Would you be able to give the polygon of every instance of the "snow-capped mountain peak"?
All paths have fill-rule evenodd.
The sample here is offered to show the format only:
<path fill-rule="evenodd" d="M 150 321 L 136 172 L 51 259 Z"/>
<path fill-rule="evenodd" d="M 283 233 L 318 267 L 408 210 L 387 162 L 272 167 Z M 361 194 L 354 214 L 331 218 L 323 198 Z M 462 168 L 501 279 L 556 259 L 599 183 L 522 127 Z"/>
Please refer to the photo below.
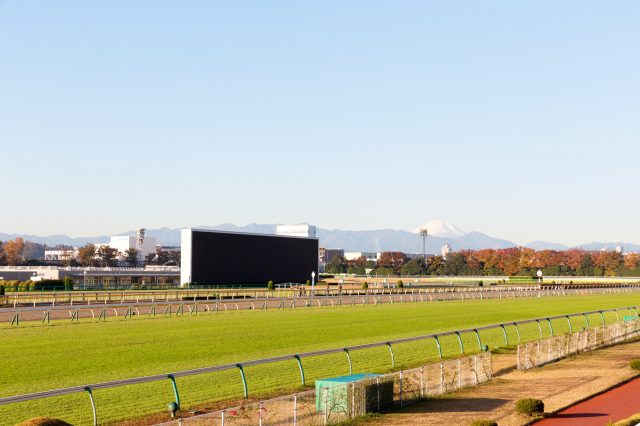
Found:
<path fill-rule="evenodd" d="M 411 232 L 418 234 L 421 229 L 427 229 L 430 236 L 433 236 L 449 238 L 455 238 L 460 237 L 466 235 L 466 232 L 465 232 L 451 223 L 451 222 L 438 219 L 434 219 L 419 227 L 412 229 Z"/>

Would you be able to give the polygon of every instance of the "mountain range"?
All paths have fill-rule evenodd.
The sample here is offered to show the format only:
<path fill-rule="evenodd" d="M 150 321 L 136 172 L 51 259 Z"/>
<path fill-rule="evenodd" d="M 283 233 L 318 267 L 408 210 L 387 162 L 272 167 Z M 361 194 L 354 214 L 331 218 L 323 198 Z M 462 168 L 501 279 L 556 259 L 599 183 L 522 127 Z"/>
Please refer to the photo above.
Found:
<path fill-rule="evenodd" d="M 321 246 L 329 248 L 341 248 L 347 251 L 365 251 L 369 252 L 388 251 L 400 251 L 410 253 L 420 253 L 422 249 L 422 241 L 419 230 L 426 228 L 428 233 L 426 248 L 427 253 L 439 253 L 442 246 L 448 244 L 454 250 L 491 248 L 496 249 L 520 246 L 510 241 L 489 236 L 480 232 L 465 232 L 448 221 L 440 220 L 433 220 L 411 230 L 399 230 L 387 229 L 354 231 L 317 228 L 317 235 Z M 6 241 L 20 236 L 26 240 L 51 246 L 62 244 L 78 247 L 88 243 L 105 243 L 109 241 L 109 236 L 80 237 L 74 238 L 64 235 L 54 235 L 48 236 L 9 234 L 0 233 L 0 241 Z M 276 224 L 251 224 L 242 226 L 226 223 L 213 226 L 198 226 L 197 228 L 238 232 L 269 234 L 275 234 Z M 146 235 L 156 238 L 158 243 L 167 246 L 180 246 L 180 228 L 170 228 L 147 229 Z M 622 246 L 627 252 L 640 251 L 640 245 L 623 242 L 592 242 L 575 246 L 587 250 L 599 250 L 605 248 L 612 250 L 617 246 Z M 539 250 L 547 249 L 558 250 L 573 248 L 562 244 L 539 241 L 534 241 L 524 246 Z M 118 235 L 135 235 L 136 231 L 128 231 Z"/>

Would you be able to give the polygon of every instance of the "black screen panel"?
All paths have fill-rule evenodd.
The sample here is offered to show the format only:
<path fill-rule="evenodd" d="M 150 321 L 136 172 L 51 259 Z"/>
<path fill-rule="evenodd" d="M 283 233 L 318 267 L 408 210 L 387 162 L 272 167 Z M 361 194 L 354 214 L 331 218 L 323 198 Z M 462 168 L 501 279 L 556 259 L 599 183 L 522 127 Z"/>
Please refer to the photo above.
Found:
<path fill-rule="evenodd" d="M 195 283 L 220 284 L 258 284 L 265 285 L 270 279 L 277 283 L 303 283 L 310 279 L 312 270 L 317 273 L 318 261 L 318 240 L 314 239 L 261 235 L 200 231 L 192 230 L 192 246 L 191 281 Z"/>

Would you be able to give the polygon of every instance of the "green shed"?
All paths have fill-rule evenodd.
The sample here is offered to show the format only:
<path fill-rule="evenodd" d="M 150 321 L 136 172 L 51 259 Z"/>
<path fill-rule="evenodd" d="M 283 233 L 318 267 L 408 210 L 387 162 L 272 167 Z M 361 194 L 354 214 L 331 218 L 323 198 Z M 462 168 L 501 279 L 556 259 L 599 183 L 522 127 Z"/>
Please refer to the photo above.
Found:
<path fill-rule="evenodd" d="M 361 381 L 381 376 L 376 374 L 363 373 L 346 376 L 316 380 L 315 384 L 316 396 L 316 407 L 317 411 L 325 411 L 325 403 L 327 406 L 327 411 L 331 413 L 348 413 L 352 412 L 351 401 L 350 383 Z"/>

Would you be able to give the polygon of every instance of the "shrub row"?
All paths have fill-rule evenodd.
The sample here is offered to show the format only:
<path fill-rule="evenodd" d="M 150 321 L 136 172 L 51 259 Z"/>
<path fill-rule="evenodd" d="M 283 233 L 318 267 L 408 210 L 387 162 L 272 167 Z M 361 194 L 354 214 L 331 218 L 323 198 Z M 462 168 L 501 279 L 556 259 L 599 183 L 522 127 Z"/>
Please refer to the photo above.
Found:
<path fill-rule="evenodd" d="M 68 276 L 64 280 L 52 279 L 37 281 L 33 281 L 29 280 L 25 281 L 13 280 L 0 280 L 0 294 L 4 294 L 6 292 L 24 292 L 48 290 L 73 290 L 73 281 Z"/>

